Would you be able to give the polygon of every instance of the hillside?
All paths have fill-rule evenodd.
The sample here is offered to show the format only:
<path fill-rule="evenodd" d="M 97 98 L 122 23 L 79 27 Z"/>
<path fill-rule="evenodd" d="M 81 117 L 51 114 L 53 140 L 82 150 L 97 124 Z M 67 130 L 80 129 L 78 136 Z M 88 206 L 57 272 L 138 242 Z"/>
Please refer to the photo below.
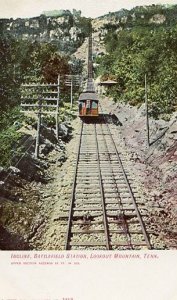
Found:
<path fill-rule="evenodd" d="M 80 13 L 76 11 L 73 12 L 73 14 L 69 11 L 64 11 L 56 16 L 49 16 L 44 14 L 37 17 L 23 19 L 19 18 L 14 20 L 12 19 L 0 19 L 0 27 L 2 32 L 7 35 L 11 35 L 17 39 L 21 39 L 26 40 L 42 42 L 49 42 L 57 46 L 58 49 L 66 54 L 67 53 L 71 53 L 77 49 L 83 42 L 89 31 L 89 19 L 82 17 Z"/>
<path fill-rule="evenodd" d="M 119 83 L 108 91 L 108 95 L 113 97 L 114 101 L 120 101 L 127 102 L 133 105 L 139 105 L 144 102 L 144 89 L 145 73 L 147 77 L 149 105 L 151 114 L 156 118 L 162 117 L 168 119 L 170 114 L 177 109 L 176 97 L 177 93 L 176 77 L 177 73 L 177 60 L 176 56 L 177 46 L 177 5 L 168 7 L 157 5 L 151 5 L 153 6 L 137 7 L 129 11 L 125 10 L 99 18 L 98 22 L 98 26 L 105 30 L 105 39 L 104 39 L 107 55 L 101 58 L 97 58 L 97 64 L 99 64 L 99 68 L 96 75 L 101 75 L 103 80 L 110 79 L 116 80 Z"/>
<path fill-rule="evenodd" d="M 23 18 L 13 19 L 0 19 L 0 30 L 1 34 L 14 37 L 17 39 L 42 42 L 48 42 L 56 45 L 59 51 L 68 54 L 74 53 L 84 42 L 89 33 L 89 19 L 81 16 L 81 11 L 73 10 L 72 12 L 69 10 L 56 10 L 52 11 L 44 11 L 43 14 L 37 17 L 21 19 Z M 172 26 L 177 23 L 177 5 L 171 6 L 151 5 L 153 6 L 144 6 L 136 7 L 131 10 L 127 10 L 123 9 L 117 12 L 113 12 L 92 20 L 93 34 L 93 39 L 95 42 L 95 52 L 104 52 L 104 42 L 105 36 L 111 32 L 117 33 L 122 30 L 129 30 L 135 27 L 149 27 L 153 28 L 160 25 L 164 27 Z"/>
<path fill-rule="evenodd" d="M 56 10 L 52 11 L 44 11 L 43 14 L 37 17 L 21 19 L 23 18 L 13 19 L 0 19 L 0 31 L 2 35 L 12 36 L 17 39 L 32 41 L 44 42 L 51 43 L 57 47 L 59 51 L 65 54 L 70 54 L 75 52 L 81 47 L 89 33 L 89 19 L 81 16 L 81 11 L 73 10 L 72 12 L 69 10 Z M 164 28 L 172 26 L 177 23 L 177 5 L 171 6 L 154 5 L 150 6 L 144 6 L 136 7 L 130 10 L 123 9 L 117 12 L 113 12 L 92 20 L 94 48 L 95 54 L 101 53 L 105 53 L 104 43 L 105 37 L 111 33 L 117 33 L 123 30 L 130 30 L 135 27 L 146 28 L 146 27 L 151 28 L 162 26 Z M 76 57 L 84 59 L 85 51 L 85 47 L 84 45 L 81 55 L 76 54 Z"/>

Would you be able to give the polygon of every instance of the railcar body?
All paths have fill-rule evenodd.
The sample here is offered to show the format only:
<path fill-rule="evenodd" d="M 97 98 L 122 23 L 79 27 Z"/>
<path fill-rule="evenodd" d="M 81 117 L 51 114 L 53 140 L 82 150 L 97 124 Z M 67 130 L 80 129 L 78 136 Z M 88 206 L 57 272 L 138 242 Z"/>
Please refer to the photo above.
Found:
<path fill-rule="evenodd" d="M 84 92 L 86 93 L 82 93 L 79 98 L 79 116 L 81 117 L 90 116 L 88 117 L 94 116 L 92 117 L 98 116 L 98 99 L 95 93 Z"/>
<path fill-rule="evenodd" d="M 87 117 L 85 116 L 93 117 L 91 116 L 95 117 L 98 116 L 98 102 L 99 102 L 96 92 L 95 94 L 94 82 L 93 84 L 93 79 L 89 78 L 87 81 L 86 90 L 82 93 L 80 94 L 79 101 L 79 116 L 82 117 Z"/>

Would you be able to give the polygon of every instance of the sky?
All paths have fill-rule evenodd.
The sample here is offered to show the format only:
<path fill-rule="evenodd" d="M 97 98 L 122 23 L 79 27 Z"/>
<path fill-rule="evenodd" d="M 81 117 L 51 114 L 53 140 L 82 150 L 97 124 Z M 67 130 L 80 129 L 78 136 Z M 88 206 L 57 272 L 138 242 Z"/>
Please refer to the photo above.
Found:
<path fill-rule="evenodd" d="M 63 9 L 68 9 L 72 11 L 73 8 L 77 9 L 82 11 L 82 15 L 86 17 L 90 17 L 94 18 L 105 14 L 111 12 L 117 11 L 123 8 L 130 9 L 138 5 L 163 4 L 177 4 L 177 0 L 118 0 L 0 0 L 0 18 L 16 18 L 20 17 L 22 18 L 29 17 L 38 16 L 44 11 L 56 10 Z"/>

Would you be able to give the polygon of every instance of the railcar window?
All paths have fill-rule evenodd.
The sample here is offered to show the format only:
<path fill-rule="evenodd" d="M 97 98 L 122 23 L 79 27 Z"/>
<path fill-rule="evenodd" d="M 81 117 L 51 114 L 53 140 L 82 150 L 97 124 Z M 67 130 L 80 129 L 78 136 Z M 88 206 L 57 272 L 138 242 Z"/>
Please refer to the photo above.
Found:
<path fill-rule="evenodd" d="M 86 107 L 86 108 L 90 108 L 90 100 L 87 100 Z"/>
<path fill-rule="evenodd" d="M 96 101 L 92 101 L 92 108 L 95 108 L 93 109 L 97 108 L 98 105 Z"/>
<path fill-rule="evenodd" d="M 80 101 L 79 104 L 79 111 L 80 113 L 83 107 L 84 107 L 84 103 Z"/>

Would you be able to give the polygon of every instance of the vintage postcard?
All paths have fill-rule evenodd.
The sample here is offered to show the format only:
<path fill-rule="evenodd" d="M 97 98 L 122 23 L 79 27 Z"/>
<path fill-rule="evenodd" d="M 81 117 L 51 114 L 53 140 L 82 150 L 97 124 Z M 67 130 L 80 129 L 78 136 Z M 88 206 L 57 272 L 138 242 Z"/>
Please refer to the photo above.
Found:
<path fill-rule="evenodd" d="M 0 16 L 0 248 L 0 300 L 162 300 L 177 300 L 176 279 L 177 273 L 177 90 L 177 1 L 169 0 L 154 1 L 148 0 L 116 1 L 48 0 L 0 0 L 1 7 Z"/>

